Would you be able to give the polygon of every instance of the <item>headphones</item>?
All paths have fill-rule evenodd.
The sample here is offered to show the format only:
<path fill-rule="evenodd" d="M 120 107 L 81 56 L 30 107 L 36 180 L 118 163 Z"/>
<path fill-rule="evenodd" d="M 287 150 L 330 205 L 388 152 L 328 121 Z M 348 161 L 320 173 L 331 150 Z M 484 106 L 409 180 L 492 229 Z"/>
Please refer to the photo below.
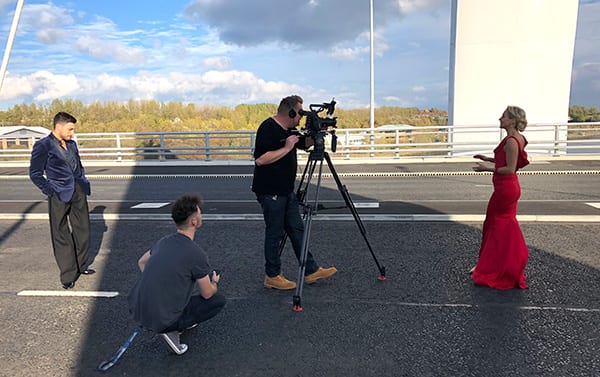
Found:
<path fill-rule="evenodd" d="M 284 100 L 287 105 L 290 109 L 288 113 L 288 116 L 291 118 L 295 118 L 297 115 L 297 113 L 294 108 L 291 104 L 289 97 L 286 97 Z"/>

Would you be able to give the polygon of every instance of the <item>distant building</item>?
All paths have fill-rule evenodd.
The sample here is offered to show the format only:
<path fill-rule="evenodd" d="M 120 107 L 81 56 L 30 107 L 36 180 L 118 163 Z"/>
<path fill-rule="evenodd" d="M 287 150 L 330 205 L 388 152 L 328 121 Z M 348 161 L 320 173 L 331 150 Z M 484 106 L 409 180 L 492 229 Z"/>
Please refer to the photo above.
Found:
<path fill-rule="evenodd" d="M 17 126 L 4 126 L 0 128 L 0 149 L 6 150 L 11 146 L 21 147 L 25 146 L 29 149 L 31 149 L 36 141 L 48 135 L 52 131 L 46 128 L 34 126 L 35 127 Z"/>
<path fill-rule="evenodd" d="M 392 125 L 394 124 L 387 124 L 375 128 L 378 132 L 379 138 L 384 138 L 391 137 L 398 138 L 397 143 L 412 143 L 413 141 L 412 132 L 416 127 L 412 125 L 402 124 Z"/>

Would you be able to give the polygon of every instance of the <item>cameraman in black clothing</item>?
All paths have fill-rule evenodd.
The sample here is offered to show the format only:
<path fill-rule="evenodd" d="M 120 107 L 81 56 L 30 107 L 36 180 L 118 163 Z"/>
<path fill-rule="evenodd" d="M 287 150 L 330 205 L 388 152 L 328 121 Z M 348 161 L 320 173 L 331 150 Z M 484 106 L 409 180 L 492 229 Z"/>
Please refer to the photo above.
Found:
<path fill-rule="evenodd" d="M 281 272 L 281 262 L 279 252 L 280 243 L 286 232 L 290 239 L 296 256 L 299 261 L 302 248 L 302 240 L 304 229 L 304 225 L 300 215 L 299 206 L 294 190 L 297 168 L 296 148 L 307 149 L 312 145 L 312 138 L 291 133 L 299 124 L 302 117 L 301 113 L 303 101 L 300 96 L 293 95 L 282 99 L 278 107 L 277 114 L 263 121 L 259 127 L 256 136 L 254 153 L 255 163 L 252 191 L 257 195 L 257 200 L 262 206 L 265 224 L 265 242 L 264 246 L 265 260 L 265 273 L 264 286 L 268 288 L 287 290 L 296 288 L 296 283 L 285 278 Z M 307 256 L 305 275 L 305 281 L 308 285 L 320 279 L 330 277 L 338 271 L 335 267 L 324 268 L 317 265 L 310 251 Z"/>

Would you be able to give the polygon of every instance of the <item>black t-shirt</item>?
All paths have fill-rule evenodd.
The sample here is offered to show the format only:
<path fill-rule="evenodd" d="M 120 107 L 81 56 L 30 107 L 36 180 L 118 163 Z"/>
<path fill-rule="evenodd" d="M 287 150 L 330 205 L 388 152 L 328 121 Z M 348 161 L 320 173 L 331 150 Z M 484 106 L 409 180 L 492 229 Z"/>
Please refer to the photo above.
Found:
<path fill-rule="evenodd" d="M 148 261 L 141 276 L 130 293 L 128 298 L 130 311 L 135 321 L 156 332 L 160 332 L 174 323 L 179 319 L 193 294 L 199 293 L 198 285 L 196 280 L 205 276 L 211 271 L 206 254 L 193 240 L 180 233 L 174 233 L 160 239 L 151 249 L 151 256 Z"/>
<path fill-rule="evenodd" d="M 255 165 L 252 187 L 252 191 L 258 194 L 281 195 L 287 195 L 293 192 L 296 177 L 297 165 L 296 146 L 290 152 L 276 162 L 261 166 Z M 285 139 L 290 135 L 288 131 L 283 128 L 271 117 L 262 122 L 258 129 L 255 141 L 254 158 L 256 159 L 263 155 L 264 153 L 282 148 L 285 144 Z M 300 140 L 297 144 L 304 145 L 304 141 Z"/>

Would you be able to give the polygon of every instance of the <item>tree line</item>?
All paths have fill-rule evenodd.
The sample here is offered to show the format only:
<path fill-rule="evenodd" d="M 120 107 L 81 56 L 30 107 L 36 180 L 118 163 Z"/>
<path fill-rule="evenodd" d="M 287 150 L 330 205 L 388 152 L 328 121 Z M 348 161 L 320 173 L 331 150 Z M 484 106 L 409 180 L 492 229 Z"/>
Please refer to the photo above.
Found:
<path fill-rule="evenodd" d="M 74 115 L 78 120 L 77 133 L 123 132 L 220 131 L 255 130 L 262 121 L 276 112 L 277 104 L 264 103 L 258 104 L 241 104 L 234 107 L 190 104 L 179 102 L 167 102 L 130 100 L 126 102 L 109 101 L 86 104 L 78 100 L 64 99 L 57 99 L 47 104 L 20 104 L 4 111 L 0 111 L 0 126 L 15 126 L 13 125 L 52 127 L 52 118 L 58 111 L 65 111 Z M 425 109 L 384 106 L 375 109 L 375 127 L 388 124 L 408 124 L 416 126 L 447 126 L 447 111 L 433 108 Z M 337 108 L 334 115 L 338 117 L 338 128 L 369 128 L 370 109 L 349 109 Z M 579 122 L 600 121 L 600 113 L 597 107 L 572 106 L 569 111 L 570 120 Z"/>
<path fill-rule="evenodd" d="M 600 122 L 600 112 L 598 107 L 594 106 L 590 107 L 576 106 L 571 106 L 569 112 L 570 121 L 575 122 Z"/>
<path fill-rule="evenodd" d="M 77 133 L 120 132 L 157 132 L 180 131 L 222 131 L 255 130 L 262 121 L 275 113 L 278 104 L 263 103 L 259 104 L 241 104 L 234 107 L 188 104 L 178 102 L 138 101 L 132 100 L 125 102 L 108 101 L 85 104 L 77 100 L 61 100 L 57 99 L 47 104 L 21 104 L 0 112 L 0 126 L 15 126 L 13 125 L 52 127 L 52 118 L 58 111 L 66 111 L 78 118 Z M 375 108 L 375 127 L 386 124 L 409 124 L 419 126 L 445 125 L 447 121 L 447 114 L 446 110 L 391 107 Z M 337 108 L 334 115 L 338 117 L 338 128 L 369 128 L 369 109 L 347 109 Z M 319 116 L 325 116 L 324 112 Z"/>

